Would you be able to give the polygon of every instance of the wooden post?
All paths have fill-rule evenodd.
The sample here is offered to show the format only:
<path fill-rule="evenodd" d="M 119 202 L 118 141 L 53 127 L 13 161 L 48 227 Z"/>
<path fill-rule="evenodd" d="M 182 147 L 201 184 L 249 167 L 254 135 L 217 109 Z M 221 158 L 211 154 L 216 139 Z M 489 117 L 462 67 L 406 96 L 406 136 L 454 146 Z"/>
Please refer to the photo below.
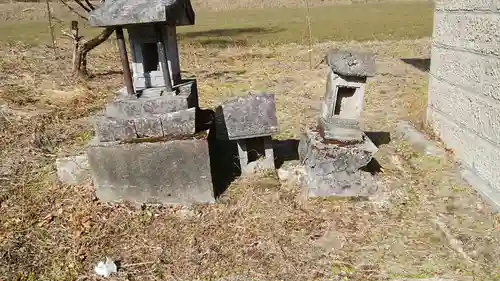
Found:
<path fill-rule="evenodd" d="M 71 21 L 71 37 L 73 40 L 73 51 L 72 58 L 73 72 L 77 71 L 76 70 L 77 54 L 79 46 L 79 42 L 81 38 L 80 38 L 79 34 L 78 23 L 77 21 Z"/>
<path fill-rule="evenodd" d="M 52 21 L 52 16 L 50 7 L 49 0 L 46 0 L 46 7 L 48 16 L 48 20 L 49 28 L 51 36 L 53 52 L 54 52 L 54 57 L 57 58 L 56 42 L 55 41 L 54 31 Z"/>
<path fill-rule="evenodd" d="M 129 64 L 127 52 L 126 45 L 124 37 L 123 30 L 121 27 L 117 27 L 116 30 L 116 35 L 118 43 L 120 54 L 123 70 L 123 74 L 125 85 L 126 83 L 127 93 L 130 95 L 135 95 L 131 74 L 130 66 Z"/>

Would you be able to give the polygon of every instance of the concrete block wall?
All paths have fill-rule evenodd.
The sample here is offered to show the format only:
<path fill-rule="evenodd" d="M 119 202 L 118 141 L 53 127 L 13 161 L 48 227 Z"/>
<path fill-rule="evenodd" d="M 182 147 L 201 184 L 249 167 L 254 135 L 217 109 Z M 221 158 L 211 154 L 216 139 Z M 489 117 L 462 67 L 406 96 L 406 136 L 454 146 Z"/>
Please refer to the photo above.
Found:
<path fill-rule="evenodd" d="M 427 121 L 429 125 L 448 147 L 454 150 L 457 157 L 482 179 L 489 184 L 491 189 L 500 194 L 500 0 L 437 0 L 434 21 L 434 25 L 428 101 Z M 497 200 L 500 206 L 500 195 Z"/>

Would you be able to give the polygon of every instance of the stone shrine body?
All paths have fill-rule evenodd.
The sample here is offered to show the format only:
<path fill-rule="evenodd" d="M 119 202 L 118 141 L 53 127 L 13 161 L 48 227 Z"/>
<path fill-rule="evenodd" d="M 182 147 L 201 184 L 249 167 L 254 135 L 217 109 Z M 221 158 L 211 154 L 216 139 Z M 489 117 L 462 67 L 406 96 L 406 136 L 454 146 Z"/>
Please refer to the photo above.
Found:
<path fill-rule="evenodd" d="M 301 138 L 299 145 L 299 157 L 304 167 L 305 173 L 302 183 L 308 197 L 348 196 L 366 196 L 372 193 L 375 188 L 371 174 L 363 170 L 370 162 L 378 149 L 359 127 L 359 119 L 362 112 L 367 78 L 374 75 L 374 61 L 372 56 L 367 54 L 333 50 L 326 57 L 328 68 L 326 91 L 318 124 L 317 126 L 307 128 Z"/>

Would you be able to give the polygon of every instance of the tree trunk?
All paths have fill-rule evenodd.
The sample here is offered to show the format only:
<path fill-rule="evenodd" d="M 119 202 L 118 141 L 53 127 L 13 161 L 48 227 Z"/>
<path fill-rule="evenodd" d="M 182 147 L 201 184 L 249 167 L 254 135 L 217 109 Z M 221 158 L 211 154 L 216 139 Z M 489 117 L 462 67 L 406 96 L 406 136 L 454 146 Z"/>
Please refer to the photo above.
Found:
<path fill-rule="evenodd" d="M 77 51 L 76 58 L 74 61 L 73 71 L 75 76 L 88 76 L 87 65 L 87 54 L 92 50 L 107 40 L 111 36 L 114 31 L 114 28 L 105 28 L 100 34 L 93 38 L 87 41 L 79 46 Z"/>

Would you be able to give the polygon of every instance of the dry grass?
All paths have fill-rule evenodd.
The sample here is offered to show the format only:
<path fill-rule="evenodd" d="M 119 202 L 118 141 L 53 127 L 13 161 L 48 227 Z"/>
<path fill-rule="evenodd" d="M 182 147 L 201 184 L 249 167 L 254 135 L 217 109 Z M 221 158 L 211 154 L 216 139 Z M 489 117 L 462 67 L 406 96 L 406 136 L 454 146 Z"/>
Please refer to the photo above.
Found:
<path fill-rule="evenodd" d="M 85 143 L 92 135 L 92 129 L 84 119 L 103 106 L 114 90 L 121 85 L 120 68 L 115 46 L 110 42 L 94 51 L 89 64 L 95 77 L 86 81 L 76 81 L 67 76 L 70 58 L 68 44 L 60 42 L 60 58 L 54 61 L 47 45 L 1 42 L 0 47 L 0 129 L 0 213 L 0 280 L 100 280 L 93 275 L 93 266 L 106 255 L 121 262 L 121 270 L 111 280 L 270 280 L 390 280 L 402 277 L 416 278 L 446 276 L 460 280 L 500 280 L 500 255 L 498 251 L 500 219 L 459 178 L 453 161 L 434 159 L 417 154 L 406 144 L 396 139 L 381 147 L 377 158 L 386 171 L 379 175 L 380 195 L 368 202 L 336 200 L 303 200 L 299 187 L 280 184 L 273 174 L 265 174 L 236 180 L 218 204 L 188 208 L 153 208 L 135 209 L 126 205 L 111 206 L 97 201 L 91 186 L 62 186 L 55 181 L 54 162 L 56 157 L 82 150 Z M 303 127 L 315 121 L 324 89 L 325 68 L 309 70 L 307 48 L 299 44 L 256 46 L 229 45 L 224 47 L 187 42 L 181 46 L 181 62 L 185 75 L 197 76 L 202 107 L 212 107 L 224 100 L 250 89 L 261 89 L 276 94 L 281 133 L 279 139 L 298 138 Z M 420 120 L 426 103 L 426 73 L 400 60 L 401 58 L 424 59 L 429 58 L 429 39 L 376 42 L 329 42 L 314 44 L 314 60 L 318 62 L 323 52 L 332 47 L 369 50 L 376 54 L 378 73 L 369 83 L 363 126 L 366 130 L 392 132 L 396 121 L 400 119 Z M 439 215 L 475 263 L 470 263 L 448 246 L 448 242 L 432 221 Z"/>

